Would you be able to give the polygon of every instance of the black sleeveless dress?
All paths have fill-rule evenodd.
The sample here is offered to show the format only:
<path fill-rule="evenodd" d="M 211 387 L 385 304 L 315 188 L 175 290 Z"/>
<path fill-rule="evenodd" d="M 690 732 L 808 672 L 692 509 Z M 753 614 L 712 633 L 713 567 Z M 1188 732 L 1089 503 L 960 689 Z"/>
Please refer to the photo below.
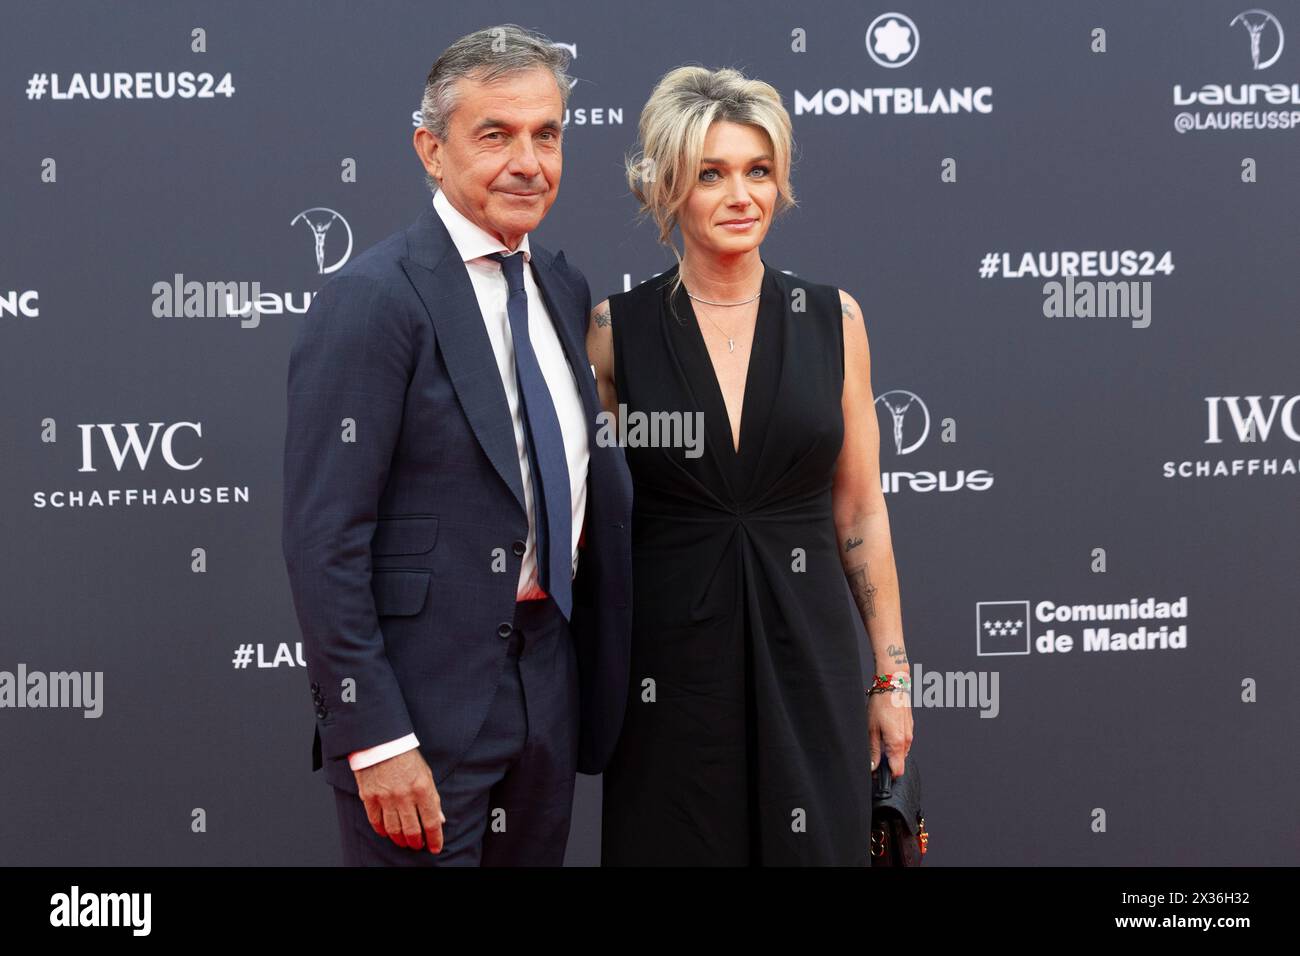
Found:
<path fill-rule="evenodd" d="M 843 323 L 837 288 L 784 275 L 766 263 L 743 405 L 739 451 L 735 451 L 724 399 L 688 296 L 679 289 L 670 314 L 668 292 L 677 268 L 610 298 L 617 397 L 628 413 L 703 412 L 703 453 L 693 458 L 688 448 L 629 446 L 625 449 L 634 484 L 632 648 L 627 708 L 617 748 L 603 778 L 602 865 L 869 865 L 870 757 L 865 689 L 850 594 L 839 555 L 832 515 L 832 479 L 842 441 Z"/>

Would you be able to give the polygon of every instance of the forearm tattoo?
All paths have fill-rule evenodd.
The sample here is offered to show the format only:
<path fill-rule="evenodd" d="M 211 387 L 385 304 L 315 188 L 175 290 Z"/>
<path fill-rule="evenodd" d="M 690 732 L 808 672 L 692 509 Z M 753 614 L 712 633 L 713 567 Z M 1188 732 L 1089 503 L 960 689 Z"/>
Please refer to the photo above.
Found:
<path fill-rule="evenodd" d="M 868 580 L 866 564 L 865 564 L 847 573 L 851 592 L 864 621 L 871 619 L 875 616 L 874 599 L 877 587 Z"/>
<path fill-rule="evenodd" d="M 863 539 L 859 537 L 849 537 L 845 543 L 845 552 L 849 551 L 859 546 L 863 543 Z"/>
<path fill-rule="evenodd" d="M 894 665 L 902 665 L 908 663 L 906 651 L 902 646 L 891 643 L 887 647 L 886 652 L 892 659 Z"/>

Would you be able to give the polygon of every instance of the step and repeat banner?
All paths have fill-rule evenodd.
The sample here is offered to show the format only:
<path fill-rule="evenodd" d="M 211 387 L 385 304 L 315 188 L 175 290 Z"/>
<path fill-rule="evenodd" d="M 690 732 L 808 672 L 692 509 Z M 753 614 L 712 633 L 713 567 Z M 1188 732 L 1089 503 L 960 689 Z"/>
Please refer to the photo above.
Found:
<path fill-rule="evenodd" d="M 1300 3 L 1152 2 L 816 3 L 357 3 L 353 2 L 9 4 L 1 33 L 0 512 L 3 516 L 0 638 L 0 864 L 334 865 L 341 859 L 331 791 L 310 768 L 315 714 L 279 542 L 288 351 L 314 293 L 365 248 L 414 221 L 431 198 L 411 143 L 426 73 L 448 43 L 478 28 L 511 21 L 542 32 L 574 55 L 561 189 L 536 239 L 579 266 L 597 303 L 674 265 L 626 189 L 622 158 L 634 148 L 640 110 L 657 79 L 676 65 L 733 66 L 778 88 L 794 123 L 796 209 L 774 223 L 762 253 L 776 268 L 850 291 L 866 313 L 886 491 L 914 681 L 915 743 L 932 865 L 1294 864 L 1300 856 L 1296 757 L 1300 500 Z M 599 862 L 600 780 L 579 776 L 568 863 Z"/>

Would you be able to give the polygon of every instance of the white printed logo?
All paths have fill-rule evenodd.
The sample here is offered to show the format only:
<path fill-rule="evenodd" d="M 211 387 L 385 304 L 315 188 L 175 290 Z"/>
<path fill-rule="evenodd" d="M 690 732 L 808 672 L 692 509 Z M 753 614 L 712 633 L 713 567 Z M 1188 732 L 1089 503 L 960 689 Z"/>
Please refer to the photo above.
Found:
<path fill-rule="evenodd" d="M 905 390 L 895 389 L 880 394 L 874 401 L 889 411 L 893 426 L 892 431 L 895 452 L 899 455 L 910 454 L 924 444 L 930 429 L 930 415 L 924 402 L 915 393 Z M 905 429 L 905 416 L 912 409 L 912 426 Z M 905 445 L 905 431 L 916 437 Z"/>
<path fill-rule="evenodd" d="M 874 62 L 883 67 L 892 69 L 904 66 L 913 59 L 919 47 L 919 33 L 913 21 L 905 15 L 891 12 L 879 16 L 871 22 L 866 33 L 866 48 Z"/>
<path fill-rule="evenodd" d="M 1274 64 L 1280 56 L 1284 45 L 1284 36 L 1280 23 L 1274 15 L 1267 11 L 1257 8 L 1244 11 L 1236 15 L 1230 22 L 1230 26 L 1236 26 L 1239 22 L 1248 31 L 1249 37 L 1251 58 L 1254 70 L 1263 70 Z M 1276 32 L 1276 44 L 1270 57 L 1266 61 L 1260 62 L 1263 35 L 1271 36 L 1272 32 Z M 1270 25 L 1274 28 L 1271 32 L 1266 30 Z"/>
<path fill-rule="evenodd" d="M 291 221 L 290 226 L 296 225 L 301 219 L 313 233 L 315 250 L 315 256 L 319 274 L 328 274 L 336 271 L 348 261 L 353 248 L 353 236 L 348 222 L 339 212 L 323 207 L 312 207 L 297 214 Z M 341 222 L 346 236 L 346 248 L 341 257 L 328 267 L 324 264 L 326 234 L 335 221 Z M 321 214 L 313 218 L 320 221 L 313 221 L 312 213 Z"/>

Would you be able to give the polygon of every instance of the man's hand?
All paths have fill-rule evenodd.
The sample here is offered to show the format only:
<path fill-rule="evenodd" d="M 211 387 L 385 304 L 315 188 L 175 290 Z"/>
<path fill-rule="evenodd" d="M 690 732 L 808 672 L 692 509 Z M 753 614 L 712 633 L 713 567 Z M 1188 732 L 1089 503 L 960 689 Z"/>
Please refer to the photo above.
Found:
<path fill-rule="evenodd" d="M 432 773 L 417 747 L 354 773 L 370 824 L 377 834 L 390 838 L 398 846 L 419 850 L 427 843 L 430 852 L 438 854 L 443 846 L 442 825 L 445 821 Z"/>

